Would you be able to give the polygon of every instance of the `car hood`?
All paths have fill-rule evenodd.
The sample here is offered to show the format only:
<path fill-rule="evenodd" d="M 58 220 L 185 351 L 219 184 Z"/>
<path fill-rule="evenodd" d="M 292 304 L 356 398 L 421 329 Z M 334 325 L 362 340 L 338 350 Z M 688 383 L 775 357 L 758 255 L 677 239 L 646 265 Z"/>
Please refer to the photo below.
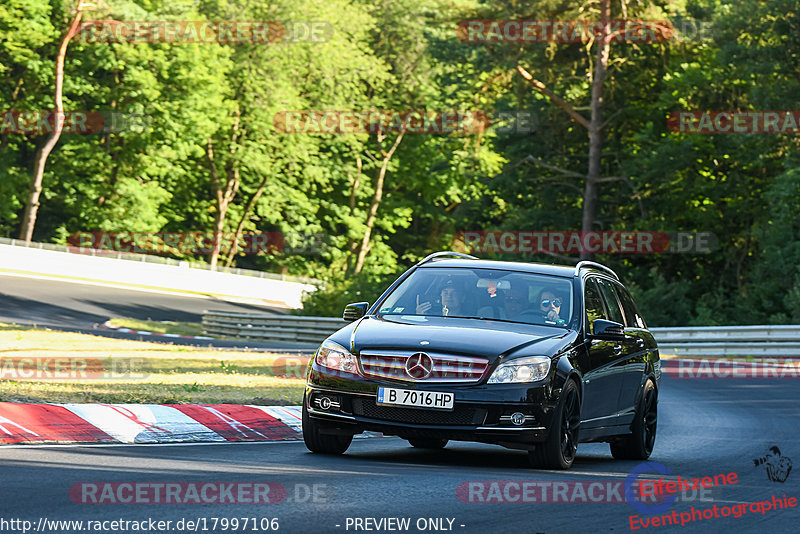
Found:
<path fill-rule="evenodd" d="M 421 350 L 487 357 L 492 361 L 498 358 L 518 353 L 554 355 L 564 346 L 572 342 L 577 334 L 573 331 L 560 328 L 480 319 L 465 319 L 446 317 L 380 315 L 365 317 L 334 334 L 331 339 L 357 353 L 365 349 Z"/>

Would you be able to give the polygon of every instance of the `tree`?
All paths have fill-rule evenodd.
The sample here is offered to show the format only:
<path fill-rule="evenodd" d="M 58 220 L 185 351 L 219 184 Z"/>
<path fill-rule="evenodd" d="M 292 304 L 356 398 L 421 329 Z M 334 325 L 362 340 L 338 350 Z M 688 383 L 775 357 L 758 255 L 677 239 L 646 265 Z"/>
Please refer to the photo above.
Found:
<path fill-rule="evenodd" d="M 62 96 L 65 58 L 69 42 L 78 32 L 81 19 L 86 6 L 83 0 L 78 0 L 75 15 L 62 41 L 56 58 L 55 69 L 55 93 L 54 100 L 55 106 L 53 131 L 45 142 L 43 146 L 38 149 L 35 157 L 33 173 L 30 184 L 29 198 L 26 206 L 20 231 L 20 239 L 30 242 L 32 238 L 42 189 L 42 183 L 46 161 L 50 153 L 57 143 L 63 129 L 64 119 L 64 109 Z"/>

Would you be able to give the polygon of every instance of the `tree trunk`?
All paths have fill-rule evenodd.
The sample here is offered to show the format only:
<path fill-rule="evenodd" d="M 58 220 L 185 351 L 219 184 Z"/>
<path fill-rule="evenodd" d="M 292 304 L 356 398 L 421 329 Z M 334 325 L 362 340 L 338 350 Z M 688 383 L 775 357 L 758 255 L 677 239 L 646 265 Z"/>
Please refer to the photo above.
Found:
<path fill-rule="evenodd" d="M 612 37 L 610 19 L 610 0 L 602 0 L 600 17 L 604 25 L 603 32 L 597 43 L 596 59 L 592 82 L 591 105 L 591 117 L 589 121 L 574 109 L 569 103 L 546 87 L 544 83 L 537 79 L 521 65 L 517 65 L 517 70 L 534 88 L 537 92 L 545 96 L 555 105 L 568 113 L 573 120 L 588 129 L 589 143 L 588 166 L 585 178 L 583 194 L 582 232 L 592 231 L 596 217 L 598 197 L 598 184 L 605 181 L 624 179 L 624 177 L 600 177 L 603 142 L 602 132 L 605 124 L 602 120 L 603 102 L 603 91 L 610 53 L 610 44 Z M 580 176 L 574 173 L 543 164 L 534 158 L 536 164 L 573 176 Z M 594 255 L 584 250 L 580 255 L 580 259 L 589 259 Z"/>
<path fill-rule="evenodd" d="M 591 116 L 589 126 L 589 150 L 588 165 L 583 198 L 582 232 L 592 231 L 596 215 L 598 191 L 597 181 L 600 176 L 601 161 L 603 142 L 602 134 L 603 88 L 607 70 L 611 39 L 609 18 L 610 14 L 609 0 L 603 0 L 601 18 L 604 22 L 604 31 L 597 45 L 595 68 L 592 84 L 591 107 Z M 589 259 L 594 255 L 584 250 L 581 254 L 581 259 Z"/>
<path fill-rule="evenodd" d="M 360 185 L 360 180 L 362 172 L 362 160 L 360 155 L 357 155 L 356 158 L 357 168 L 357 172 L 352 184 L 349 202 L 349 212 L 351 216 L 354 214 L 356 205 L 357 195 L 358 190 Z"/>
<path fill-rule="evenodd" d="M 238 140 L 245 136 L 245 128 L 240 129 L 240 112 L 236 109 L 230 140 L 229 156 L 225 165 L 225 184 L 221 182 L 215 164 L 212 140 L 208 138 L 206 154 L 217 209 L 215 214 L 213 244 L 209 257 L 210 270 L 216 270 L 222 243 L 222 233 L 224 229 L 228 209 L 236 195 L 240 186 L 240 179 L 238 163 L 233 159 L 238 147 Z M 235 241 L 231 245 L 234 251 L 237 245 Z"/>
<path fill-rule="evenodd" d="M 207 143 L 207 149 L 206 153 L 217 208 L 214 217 L 214 230 L 212 250 L 209 255 L 210 270 L 216 270 L 222 243 L 222 234 L 225 224 L 228 209 L 239 188 L 239 170 L 233 161 L 228 161 L 225 185 L 220 181 L 215 164 L 212 143 L 210 138 Z M 237 246 L 233 242 L 232 247 Z"/>
<path fill-rule="evenodd" d="M 47 158 L 59 140 L 63 128 L 64 114 L 62 95 L 63 89 L 63 70 L 68 43 L 76 33 L 82 17 L 83 5 L 79 2 L 76 14 L 69 29 L 60 46 L 55 68 L 55 106 L 54 129 L 44 145 L 36 151 L 33 173 L 30 184 L 28 201 L 25 210 L 19 238 L 27 242 L 31 242 L 40 204 L 39 200 L 42 189 L 43 176 Z"/>
<path fill-rule="evenodd" d="M 405 133 L 405 128 L 398 135 L 394 143 L 388 152 L 382 152 L 383 159 L 376 178 L 375 190 L 368 213 L 365 232 L 359 247 L 354 270 L 354 275 L 360 273 L 363 267 L 366 256 L 369 250 L 369 244 L 378 209 L 382 200 L 384 182 L 386 173 L 390 160 L 400 143 Z M 379 143 L 382 141 L 379 133 Z"/>
<path fill-rule="evenodd" d="M 243 227 L 247 219 L 254 208 L 256 203 L 262 194 L 269 176 L 265 176 L 260 183 L 256 191 L 248 201 L 237 225 L 233 240 L 234 247 L 232 246 L 225 263 L 225 267 L 230 267 L 234 260 L 236 252 L 235 244 L 238 242 L 243 232 Z"/>

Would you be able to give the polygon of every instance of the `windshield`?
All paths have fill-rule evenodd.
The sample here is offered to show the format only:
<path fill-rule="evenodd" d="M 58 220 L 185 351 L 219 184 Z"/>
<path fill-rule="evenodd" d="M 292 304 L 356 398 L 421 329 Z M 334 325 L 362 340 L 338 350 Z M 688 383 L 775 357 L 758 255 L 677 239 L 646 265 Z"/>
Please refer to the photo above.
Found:
<path fill-rule="evenodd" d="M 572 285 L 567 278 L 504 270 L 457 268 L 430 268 L 419 268 L 406 279 L 382 302 L 378 313 L 382 315 L 413 315 L 491 319 L 511 322 L 566 327 L 572 316 Z"/>

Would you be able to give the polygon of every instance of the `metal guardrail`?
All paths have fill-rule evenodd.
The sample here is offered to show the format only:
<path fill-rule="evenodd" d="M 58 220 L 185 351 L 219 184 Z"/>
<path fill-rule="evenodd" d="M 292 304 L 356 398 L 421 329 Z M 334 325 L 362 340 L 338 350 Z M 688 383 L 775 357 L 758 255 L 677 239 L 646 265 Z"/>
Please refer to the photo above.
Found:
<path fill-rule="evenodd" d="M 752 326 L 675 327 L 654 328 L 650 329 L 659 344 L 659 351 L 664 354 L 703 356 L 769 356 L 800 357 L 800 325 L 758 325 Z"/>
<path fill-rule="evenodd" d="M 680 356 L 719 356 L 736 355 L 800 357 L 800 325 L 776 326 L 755 326 L 673 327 L 651 329 L 663 354 L 676 354 Z M 282 316 L 217 312 L 206 312 L 203 317 L 203 328 L 206 335 L 241 338 L 264 341 L 290 341 L 320 343 L 328 336 L 348 323 L 341 319 L 328 317 Z"/>
<path fill-rule="evenodd" d="M 202 320 L 204 333 L 211 336 L 232 337 L 261 341 L 289 341 L 313 343 L 320 343 L 331 334 L 348 323 L 340 318 L 292 316 L 288 315 L 275 316 L 271 315 L 235 313 L 221 312 L 205 312 Z"/>

